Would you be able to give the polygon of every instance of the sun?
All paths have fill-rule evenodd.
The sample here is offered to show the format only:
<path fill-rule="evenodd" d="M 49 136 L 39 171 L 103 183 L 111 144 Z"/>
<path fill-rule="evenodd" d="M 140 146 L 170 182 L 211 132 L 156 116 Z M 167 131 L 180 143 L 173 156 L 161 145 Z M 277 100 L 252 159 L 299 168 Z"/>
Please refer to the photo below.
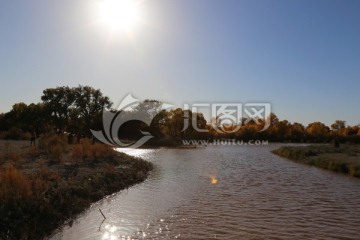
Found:
<path fill-rule="evenodd" d="M 139 2 L 135 0 L 100 0 L 97 5 L 98 21 L 103 25 L 109 28 L 113 31 L 123 30 L 125 31 L 129 31 L 133 30 L 135 26 L 139 23 L 141 17 L 140 10 Z"/>

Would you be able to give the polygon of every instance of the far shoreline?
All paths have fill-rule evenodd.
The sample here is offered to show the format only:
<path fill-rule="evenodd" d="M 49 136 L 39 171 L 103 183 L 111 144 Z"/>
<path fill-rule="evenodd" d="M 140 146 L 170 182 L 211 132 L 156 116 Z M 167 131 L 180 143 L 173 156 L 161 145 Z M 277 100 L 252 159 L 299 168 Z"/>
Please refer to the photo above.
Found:
<path fill-rule="evenodd" d="M 323 169 L 355 177 L 360 178 L 360 146 L 355 144 L 351 145 L 346 144 L 342 144 L 338 148 L 328 144 L 316 144 L 318 145 L 294 146 L 283 146 L 279 148 L 272 151 L 272 153 L 285 158 L 296 162 L 313 166 Z"/>

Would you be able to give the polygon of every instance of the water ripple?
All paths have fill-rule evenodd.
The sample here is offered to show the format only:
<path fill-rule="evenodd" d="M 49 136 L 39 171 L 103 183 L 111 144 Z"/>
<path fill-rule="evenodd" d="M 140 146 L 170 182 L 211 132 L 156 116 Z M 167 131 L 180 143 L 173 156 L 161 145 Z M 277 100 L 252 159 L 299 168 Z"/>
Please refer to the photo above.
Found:
<path fill-rule="evenodd" d="M 142 157 L 155 163 L 155 169 L 147 181 L 100 202 L 83 214 L 73 226 L 66 228 L 52 239 L 221 239 L 360 239 L 359 227 L 360 223 L 360 180 L 288 161 L 271 154 L 270 150 L 278 145 L 272 145 L 268 147 L 242 146 L 216 146 L 199 149 L 171 149 L 126 151 L 130 154 Z M 107 218 L 100 226 L 102 220 L 97 208 L 102 208 Z"/>

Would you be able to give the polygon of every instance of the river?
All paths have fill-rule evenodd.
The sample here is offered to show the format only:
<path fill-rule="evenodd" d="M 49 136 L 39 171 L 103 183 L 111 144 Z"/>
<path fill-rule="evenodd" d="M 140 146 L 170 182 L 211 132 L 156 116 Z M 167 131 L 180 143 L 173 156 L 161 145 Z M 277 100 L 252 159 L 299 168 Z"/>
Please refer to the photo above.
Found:
<path fill-rule="evenodd" d="M 350 177 L 293 162 L 274 155 L 269 151 L 281 145 L 271 144 L 267 146 L 212 146 L 193 149 L 158 149 L 154 150 L 142 149 L 125 150 L 128 154 L 140 157 L 154 163 L 155 167 L 148 179 L 144 182 L 106 198 L 94 204 L 75 221 L 71 227 L 67 226 L 51 238 L 52 240 L 113 239 L 257 239 L 360 239 L 360 180 Z M 105 214 L 105 221 L 99 209 Z"/>

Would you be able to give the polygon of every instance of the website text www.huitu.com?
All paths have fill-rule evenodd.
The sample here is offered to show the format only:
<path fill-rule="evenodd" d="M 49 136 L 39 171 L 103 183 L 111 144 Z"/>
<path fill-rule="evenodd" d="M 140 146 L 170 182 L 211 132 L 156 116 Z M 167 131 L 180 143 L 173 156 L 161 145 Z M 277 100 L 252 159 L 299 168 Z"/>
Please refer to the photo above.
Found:
<path fill-rule="evenodd" d="M 213 145 L 214 146 L 236 145 L 238 146 L 245 145 L 265 146 L 266 146 L 269 144 L 268 140 L 248 140 L 248 141 L 233 139 L 229 139 L 221 140 L 223 139 L 213 140 L 193 140 L 195 139 L 188 140 L 184 140 L 186 139 L 182 140 L 182 144 L 185 146 L 192 146 L 196 145 L 209 146 Z"/>

